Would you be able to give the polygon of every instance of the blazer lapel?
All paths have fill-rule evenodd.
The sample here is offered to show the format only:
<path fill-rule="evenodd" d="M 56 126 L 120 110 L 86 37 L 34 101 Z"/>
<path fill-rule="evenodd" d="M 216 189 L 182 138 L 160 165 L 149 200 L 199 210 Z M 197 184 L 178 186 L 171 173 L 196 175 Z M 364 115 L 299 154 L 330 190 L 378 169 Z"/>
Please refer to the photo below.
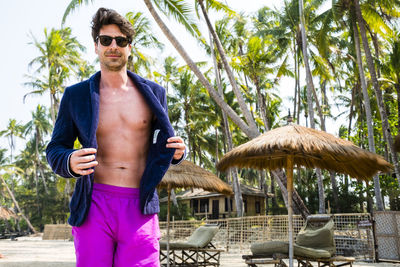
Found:
<path fill-rule="evenodd" d="M 97 145 L 96 134 L 98 124 L 99 116 L 99 106 L 100 96 L 99 89 L 100 75 L 100 71 L 91 77 L 90 82 L 91 109 L 92 112 L 91 117 L 91 122 L 89 134 L 89 138 L 90 146 L 93 147 L 97 149 Z"/>
<path fill-rule="evenodd" d="M 175 134 L 174 133 L 172 126 L 170 126 L 169 118 L 167 113 L 164 109 L 159 101 L 147 84 L 143 83 L 138 76 L 133 73 L 128 71 L 128 75 L 133 81 L 139 90 L 146 100 L 147 103 L 159 121 L 162 128 L 171 135 Z"/>

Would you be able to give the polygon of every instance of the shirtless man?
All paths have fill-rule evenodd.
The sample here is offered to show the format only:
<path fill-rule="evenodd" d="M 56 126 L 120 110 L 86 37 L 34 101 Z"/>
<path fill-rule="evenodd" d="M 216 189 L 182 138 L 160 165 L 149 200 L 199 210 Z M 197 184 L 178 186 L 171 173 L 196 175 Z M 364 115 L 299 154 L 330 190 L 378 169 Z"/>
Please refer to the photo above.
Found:
<path fill-rule="evenodd" d="M 99 57 L 101 70 L 88 80 L 72 86 L 66 89 L 60 105 L 60 109 L 51 140 L 46 150 L 49 163 L 57 174 L 68 178 L 75 177 L 77 181 L 70 205 L 71 215 L 68 221 L 72 226 L 78 267 L 100 267 L 159 266 L 159 231 L 157 213 L 159 209 L 158 197 L 155 188 L 168 168 L 169 164 L 177 164 L 185 157 L 185 146 L 181 137 L 175 137 L 168 118 L 165 91 L 162 87 L 127 71 L 126 65 L 131 49 L 131 43 L 134 30 L 129 22 L 113 10 L 100 8 L 92 19 L 92 36 L 95 43 L 95 50 Z M 77 137 L 84 148 L 77 150 L 73 150 L 73 144 Z"/>

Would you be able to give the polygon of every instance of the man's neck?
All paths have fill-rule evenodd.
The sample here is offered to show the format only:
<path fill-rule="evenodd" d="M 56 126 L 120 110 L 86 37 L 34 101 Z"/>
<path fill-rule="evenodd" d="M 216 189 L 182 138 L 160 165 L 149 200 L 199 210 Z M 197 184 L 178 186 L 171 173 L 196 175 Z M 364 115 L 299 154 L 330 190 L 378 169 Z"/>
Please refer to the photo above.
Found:
<path fill-rule="evenodd" d="M 124 68 L 119 71 L 115 71 L 101 70 L 101 75 L 100 86 L 101 88 L 114 89 L 127 89 L 128 81 L 127 70 L 128 69 Z"/>

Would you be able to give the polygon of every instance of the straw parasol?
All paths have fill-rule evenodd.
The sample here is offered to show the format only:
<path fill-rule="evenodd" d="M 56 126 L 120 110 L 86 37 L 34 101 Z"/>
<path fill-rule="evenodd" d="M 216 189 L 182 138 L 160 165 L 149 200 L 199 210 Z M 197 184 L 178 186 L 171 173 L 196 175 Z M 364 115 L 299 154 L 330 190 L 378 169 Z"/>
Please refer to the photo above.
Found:
<path fill-rule="evenodd" d="M 160 188 L 201 188 L 208 191 L 214 192 L 218 192 L 226 195 L 230 195 L 233 193 L 231 187 L 226 183 L 220 179 L 214 174 L 204 169 L 189 161 L 185 160 L 178 165 L 173 165 L 169 168 L 159 185 Z"/>
<path fill-rule="evenodd" d="M 214 174 L 198 166 L 190 161 L 184 160 L 178 165 L 171 165 L 158 186 L 160 188 L 166 188 L 168 193 L 167 216 L 167 266 L 169 266 L 169 235 L 170 213 L 170 197 L 172 188 L 201 188 L 208 191 L 221 193 L 227 195 L 232 195 L 233 193 L 232 188 L 226 183 L 220 179 Z"/>
<path fill-rule="evenodd" d="M 226 154 L 217 165 L 217 168 L 224 171 L 231 167 L 246 167 L 258 169 L 268 169 L 272 170 L 280 168 L 286 168 L 287 176 L 289 229 L 289 264 L 293 267 L 293 242 L 292 209 L 293 173 L 294 165 L 312 168 L 316 167 L 331 170 L 336 172 L 348 174 L 355 178 L 363 180 L 368 180 L 379 171 L 386 172 L 392 170 L 392 165 L 387 162 L 380 156 L 355 146 L 352 142 L 338 138 L 325 132 L 293 124 L 291 124 L 267 132 L 250 141 L 235 148 Z"/>
<path fill-rule="evenodd" d="M 15 213 L 10 209 L 9 209 L 6 207 L 4 207 L 0 206 L 0 219 L 4 219 L 7 220 L 11 218 L 12 216 L 13 218 L 17 217 Z"/>

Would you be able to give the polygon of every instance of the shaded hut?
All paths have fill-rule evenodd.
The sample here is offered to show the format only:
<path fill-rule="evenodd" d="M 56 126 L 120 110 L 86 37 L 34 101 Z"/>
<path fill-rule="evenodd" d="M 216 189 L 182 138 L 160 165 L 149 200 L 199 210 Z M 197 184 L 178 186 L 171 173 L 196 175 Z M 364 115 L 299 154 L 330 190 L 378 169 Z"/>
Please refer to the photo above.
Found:
<path fill-rule="evenodd" d="M 192 216 L 198 219 L 204 218 L 213 219 L 228 218 L 230 216 L 236 216 L 236 206 L 233 198 L 216 192 L 212 192 L 197 188 L 197 189 L 188 190 L 180 192 L 176 196 L 177 201 L 183 205 L 190 207 L 191 213 Z M 264 193 L 262 190 L 246 185 L 242 184 L 241 189 L 244 206 L 244 216 L 251 216 L 264 215 L 266 212 L 266 198 Z M 160 199 L 160 204 L 167 203 L 167 197 Z M 268 194 L 268 197 L 273 197 L 273 194 Z"/>

